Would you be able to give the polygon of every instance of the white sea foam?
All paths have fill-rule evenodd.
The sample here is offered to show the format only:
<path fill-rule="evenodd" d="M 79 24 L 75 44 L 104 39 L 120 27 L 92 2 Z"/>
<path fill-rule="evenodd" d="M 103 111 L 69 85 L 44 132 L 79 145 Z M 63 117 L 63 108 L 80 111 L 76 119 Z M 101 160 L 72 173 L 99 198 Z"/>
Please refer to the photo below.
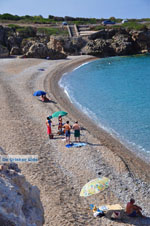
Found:
<path fill-rule="evenodd" d="M 77 67 L 72 71 L 74 71 L 84 66 L 85 65 L 89 64 L 91 62 L 87 62 L 85 63 L 84 63 Z"/>

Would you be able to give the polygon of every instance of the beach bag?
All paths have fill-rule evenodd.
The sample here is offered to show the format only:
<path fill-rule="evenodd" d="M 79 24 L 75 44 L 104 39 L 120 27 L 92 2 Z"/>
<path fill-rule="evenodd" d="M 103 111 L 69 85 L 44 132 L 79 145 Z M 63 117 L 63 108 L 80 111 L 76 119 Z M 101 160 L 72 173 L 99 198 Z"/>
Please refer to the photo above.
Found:
<path fill-rule="evenodd" d="M 93 212 L 94 217 L 100 217 L 100 218 L 104 216 L 105 216 L 104 212 L 100 210 L 96 211 Z"/>
<path fill-rule="evenodd" d="M 111 216 L 111 219 L 121 219 L 121 215 L 120 212 L 116 211 L 114 211 Z"/>
<path fill-rule="evenodd" d="M 53 139 L 54 137 L 53 133 L 52 135 L 51 133 L 49 136 L 50 139 Z"/>

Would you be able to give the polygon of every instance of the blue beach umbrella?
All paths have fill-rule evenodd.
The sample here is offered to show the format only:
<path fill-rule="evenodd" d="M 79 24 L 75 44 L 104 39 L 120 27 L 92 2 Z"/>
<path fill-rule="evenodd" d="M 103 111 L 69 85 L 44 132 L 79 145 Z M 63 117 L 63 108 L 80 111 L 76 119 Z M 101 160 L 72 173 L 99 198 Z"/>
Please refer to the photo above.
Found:
<path fill-rule="evenodd" d="M 34 92 L 33 96 L 37 96 L 46 95 L 46 92 L 42 91 L 43 90 L 39 90 Z"/>

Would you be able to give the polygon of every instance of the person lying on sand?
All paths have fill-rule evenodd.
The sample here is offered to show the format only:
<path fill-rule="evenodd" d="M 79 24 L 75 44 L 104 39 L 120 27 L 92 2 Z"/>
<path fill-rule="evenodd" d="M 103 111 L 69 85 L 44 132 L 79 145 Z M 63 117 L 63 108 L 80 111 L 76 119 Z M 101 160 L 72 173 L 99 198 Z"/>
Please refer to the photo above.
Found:
<path fill-rule="evenodd" d="M 128 201 L 126 208 L 126 212 L 128 216 L 133 217 L 139 216 L 144 217 L 141 212 L 142 210 L 142 208 L 134 204 L 135 202 L 135 200 L 131 198 L 130 201 L 129 203 Z"/>
<path fill-rule="evenodd" d="M 49 99 L 45 96 L 47 95 L 41 95 L 41 101 L 44 102 L 49 102 Z"/>

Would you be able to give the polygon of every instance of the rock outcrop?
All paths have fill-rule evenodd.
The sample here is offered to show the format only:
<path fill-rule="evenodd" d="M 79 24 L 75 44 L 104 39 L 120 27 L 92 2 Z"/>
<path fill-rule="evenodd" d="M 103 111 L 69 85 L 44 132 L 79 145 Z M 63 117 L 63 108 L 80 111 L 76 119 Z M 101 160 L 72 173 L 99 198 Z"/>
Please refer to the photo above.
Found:
<path fill-rule="evenodd" d="M 13 163 L 14 164 L 5 165 L 1 166 L 0 173 L 0 225 L 24 226 L 42 226 L 44 222 L 44 213 L 42 205 L 40 199 L 40 193 L 37 187 L 32 185 L 27 182 L 25 178 L 20 172 L 17 165 Z"/>
<path fill-rule="evenodd" d="M 112 29 L 108 30 L 102 30 L 96 33 L 91 35 L 89 38 L 89 40 L 86 45 L 82 50 L 82 53 L 85 54 L 97 56 L 99 57 L 114 56 L 128 55 L 140 53 L 141 50 L 135 40 L 132 39 L 132 35 L 127 32 L 127 31 L 122 29 L 118 30 L 114 29 L 115 30 Z"/>
<path fill-rule="evenodd" d="M 67 55 L 77 55 L 86 54 L 95 56 L 100 57 L 128 55 L 141 53 L 150 52 L 150 30 L 146 29 L 139 31 L 130 30 L 123 28 L 110 28 L 102 29 L 97 32 L 90 35 L 86 37 L 72 37 L 74 38 L 55 36 L 49 36 L 45 34 L 40 35 L 36 29 L 31 27 L 17 30 L 13 28 L 4 27 L 0 26 L 0 57 L 6 57 L 10 55 L 22 55 L 22 57 L 44 58 L 51 59 L 63 59 L 67 57 Z"/>
<path fill-rule="evenodd" d="M 2 45 L 0 45 L 0 58 L 4 58 L 9 56 L 9 50 L 7 49 L 8 48 Z"/>
<path fill-rule="evenodd" d="M 48 48 L 64 53 L 68 55 L 80 55 L 81 49 L 82 48 L 86 45 L 86 41 L 80 37 L 76 38 L 66 38 L 60 37 L 52 36 L 51 35 L 50 40 L 47 44 Z"/>
<path fill-rule="evenodd" d="M 45 44 L 41 43 L 36 43 L 32 45 L 31 46 L 27 52 L 26 52 L 24 56 L 28 58 L 28 57 L 30 58 L 34 57 L 32 58 L 45 58 L 54 60 L 55 59 L 64 59 L 68 56 L 67 55 L 61 52 L 51 49 L 48 48 Z"/>

